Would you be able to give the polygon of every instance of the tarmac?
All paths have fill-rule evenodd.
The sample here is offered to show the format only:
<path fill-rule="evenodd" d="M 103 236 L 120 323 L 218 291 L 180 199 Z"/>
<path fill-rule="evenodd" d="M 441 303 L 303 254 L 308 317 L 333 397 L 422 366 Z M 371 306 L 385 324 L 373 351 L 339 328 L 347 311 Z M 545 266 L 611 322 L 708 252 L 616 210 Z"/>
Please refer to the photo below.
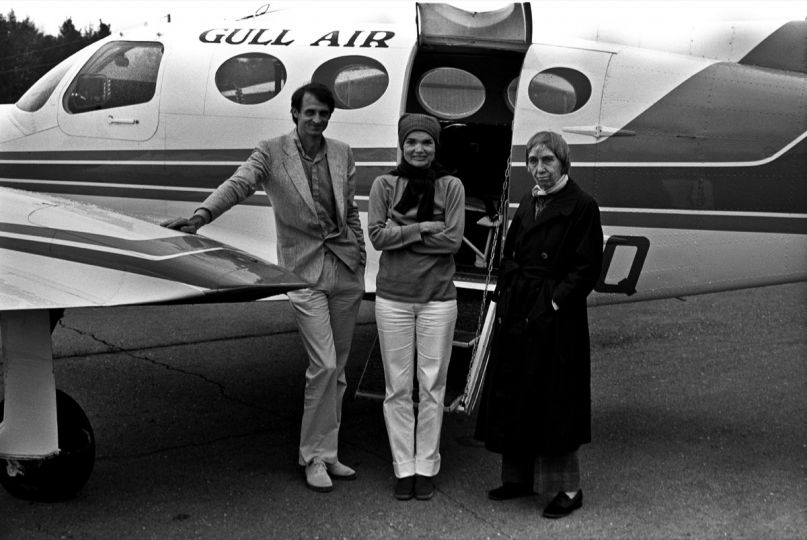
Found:
<path fill-rule="evenodd" d="M 489 453 L 472 438 L 475 417 L 454 413 L 445 417 L 442 442 L 442 467 L 432 501 L 394 500 L 391 459 L 379 400 L 352 397 L 375 335 L 372 302 L 363 303 L 348 370 L 349 391 L 343 408 L 340 459 L 358 470 L 358 480 L 338 483 L 330 494 L 307 490 L 296 461 L 306 358 L 286 302 L 69 310 L 53 334 L 57 385 L 80 403 L 94 426 L 98 456 L 90 481 L 76 497 L 63 503 L 31 503 L 0 491 L 0 539 L 371 538 L 807 538 L 807 282 L 676 299 L 591 308 L 589 312 L 592 340 L 593 442 L 580 449 L 584 506 L 567 518 L 547 521 L 539 512 L 552 493 L 503 502 L 489 501 L 485 492 L 499 484 L 499 456 Z"/>

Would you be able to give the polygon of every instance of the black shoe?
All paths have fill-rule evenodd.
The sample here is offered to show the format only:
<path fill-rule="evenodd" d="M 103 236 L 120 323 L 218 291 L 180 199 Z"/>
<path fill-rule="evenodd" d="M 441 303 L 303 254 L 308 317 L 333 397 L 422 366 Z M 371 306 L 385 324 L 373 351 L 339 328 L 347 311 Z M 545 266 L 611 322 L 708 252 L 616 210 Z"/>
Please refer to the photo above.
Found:
<path fill-rule="evenodd" d="M 415 483 L 414 490 L 416 499 L 421 500 L 428 500 L 432 498 L 434 494 L 434 483 L 432 477 L 419 475 L 415 475 Z"/>
<path fill-rule="evenodd" d="M 518 483 L 504 483 L 502 486 L 488 491 L 488 499 L 499 501 L 506 500 L 533 495 L 532 489 L 526 485 Z"/>
<path fill-rule="evenodd" d="M 397 481 L 394 492 L 395 498 L 399 500 L 410 500 L 415 494 L 415 480 L 414 476 L 410 476 L 406 477 L 400 478 Z"/>
<path fill-rule="evenodd" d="M 583 497 L 582 490 L 578 490 L 577 494 L 572 499 L 564 492 L 559 492 L 551 502 L 546 507 L 543 512 L 543 516 L 547 518 L 560 518 L 570 514 L 576 509 L 582 507 L 582 501 Z"/>

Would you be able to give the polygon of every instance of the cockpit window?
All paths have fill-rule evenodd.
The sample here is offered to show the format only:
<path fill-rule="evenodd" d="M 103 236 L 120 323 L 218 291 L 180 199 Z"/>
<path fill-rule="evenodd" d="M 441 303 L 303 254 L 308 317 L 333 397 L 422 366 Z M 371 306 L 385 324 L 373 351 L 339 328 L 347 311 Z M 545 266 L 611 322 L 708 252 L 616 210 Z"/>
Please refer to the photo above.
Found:
<path fill-rule="evenodd" d="M 285 84 L 287 75 L 285 67 L 280 60 L 270 55 L 262 53 L 247 53 L 230 58 L 219 67 L 215 76 L 215 83 L 220 93 L 230 101 L 240 104 L 251 105 L 265 102 L 276 96 L 281 90 Z"/>
<path fill-rule="evenodd" d="M 441 67 L 431 70 L 424 74 L 417 85 L 417 98 L 421 105 L 431 114 L 444 119 L 456 119 L 465 118 L 479 111 L 484 104 L 486 97 L 485 87 L 478 77 L 467 71 L 452 67 Z"/>
<path fill-rule="evenodd" d="M 71 83 L 64 97 L 64 107 L 70 114 L 133 105 L 150 101 L 155 96 L 157 76 L 163 52 L 163 45 L 159 43 L 119 41 L 107 44 L 98 50 L 81 70 Z"/>
<path fill-rule="evenodd" d="M 544 70 L 533 77 L 529 84 L 528 93 L 529 98 L 534 105 L 541 110 L 553 114 L 568 114 L 578 110 L 586 104 L 591 95 L 592 89 L 590 81 L 584 74 L 574 69 L 558 67 Z"/>
<path fill-rule="evenodd" d="M 375 59 L 357 55 L 340 57 L 328 61 L 321 65 L 313 74 L 312 81 L 321 83 L 333 89 L 336 107 L 342 109 L 358 109 L 369 105 L 380 99 L 388 87 L 389 81 L 388 73 L 382 64 Z"/>
<path fill-rule="evenodd" d="M 49 71 L 25 92 L 21 98 L 16 102 L 16 106 L 20 109 L 27 112 L 33 112 L 41 109 L 50 97 L 57 86 L 69 68 L 73 65 L 74 60 L 72 57 L 65 60 L 57 65 Z"/>

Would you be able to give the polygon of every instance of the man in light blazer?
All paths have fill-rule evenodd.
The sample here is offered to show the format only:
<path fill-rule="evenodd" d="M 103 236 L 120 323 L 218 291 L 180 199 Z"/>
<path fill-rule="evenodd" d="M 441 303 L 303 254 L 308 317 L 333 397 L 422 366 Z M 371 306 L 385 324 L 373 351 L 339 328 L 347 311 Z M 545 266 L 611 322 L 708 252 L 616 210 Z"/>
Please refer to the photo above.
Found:
<path fill-rule="evenodd" d="M 173 229 L 193 233 L 260 189 L 265 191 L 275 213 L 278 262 L 312 284 L 310 288 L 287 293 L 309 361 L 306 373 L 305 397 L 299 451 L 299 464 L 305 467 L 306 485 L 315 491 L 326 492 L 332 489 L 332 479 L 355 479 L 356 471 L 338 461 L 338 435 L 341 419 L 342 398 L 346 389 L 345 368 L 350 349 L 357 313 L 364 291 L 364 271 L 366 255 L 358 208 L 354 200 L 355 166 L 350 146 L 334 139 L 325 139 L 323 135 L 335 106 L 331 92 L 325 85 L 310 83 L 296 90 L 291 99 L 291 112 L 296 128 L 289 134 L 260 142 L 246 161 L 208 197 L 189 219 L 179 218 L 162 224 Z"/>

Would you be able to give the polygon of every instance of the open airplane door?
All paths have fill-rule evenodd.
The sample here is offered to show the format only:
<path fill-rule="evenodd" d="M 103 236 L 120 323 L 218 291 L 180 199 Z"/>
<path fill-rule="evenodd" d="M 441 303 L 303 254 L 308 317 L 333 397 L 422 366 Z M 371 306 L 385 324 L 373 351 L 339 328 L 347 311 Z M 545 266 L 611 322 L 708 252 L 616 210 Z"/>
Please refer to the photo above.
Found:
<path fill-rule="evenodd" d="M 417 8 L 417 47 L 411 59 L 404 90 L 404 112 L 428 114 L 437 118 L 442 127 L 437 159 L 461 180 L 465 188 L 466 222 L 462 249 L 454 256 L 457 269 L 454 279 L 458 289 L 474 291 L 458 299 L 461 316 L 455 332 L 445 402 L 447 410 L 471 413 L 465 397 L 471 393 L 477 395 L 483 375 L 471 369 L 474 364 L 468 357 L 481 355 L 487 348 L 487 340 L 480 341 L 485 315 L 493 321 L 484 297 L 498 262 L 496 252 L 505 220 L 509 168 L 516 89 L 525 54 L 531 42 L 531 20 L 529 3 L 504 4 L 494 11 L 469 11 L 444 3 L 418 3 Z M 377 342 L 370 352 L 356 390 L 356 396 L 383 400 L 385 389 L 379 349 Z"/>
<path fill-rule="evenodd" d="M 441 162 L 454 170 L 465 186 L 466 204 L 466 226 L 463 249 L 455 257 L 457 264 L 456 282 L 464 282 L 464 287 L 478 289 L 480 294 L 459 298 L 461 315 L 455 334 L 453 354 L 449 367 L 446 409 L 451 412 L 473 413 L 482 389 L 493 331 L 496 303 L 488 300 L 498 263 L 498 249 L 508 214 L 510 157 L 518 82 L 526 53 L 532 40 L 532 21 L 529 3 L 506 4 L 493 11 L 481 12 L 465 11 L 447 4 L 418 3 L 419 50 L 413 65 L 407 111 L 429 113 L 439 118 L 444 128 L 441 137 Z"/>

